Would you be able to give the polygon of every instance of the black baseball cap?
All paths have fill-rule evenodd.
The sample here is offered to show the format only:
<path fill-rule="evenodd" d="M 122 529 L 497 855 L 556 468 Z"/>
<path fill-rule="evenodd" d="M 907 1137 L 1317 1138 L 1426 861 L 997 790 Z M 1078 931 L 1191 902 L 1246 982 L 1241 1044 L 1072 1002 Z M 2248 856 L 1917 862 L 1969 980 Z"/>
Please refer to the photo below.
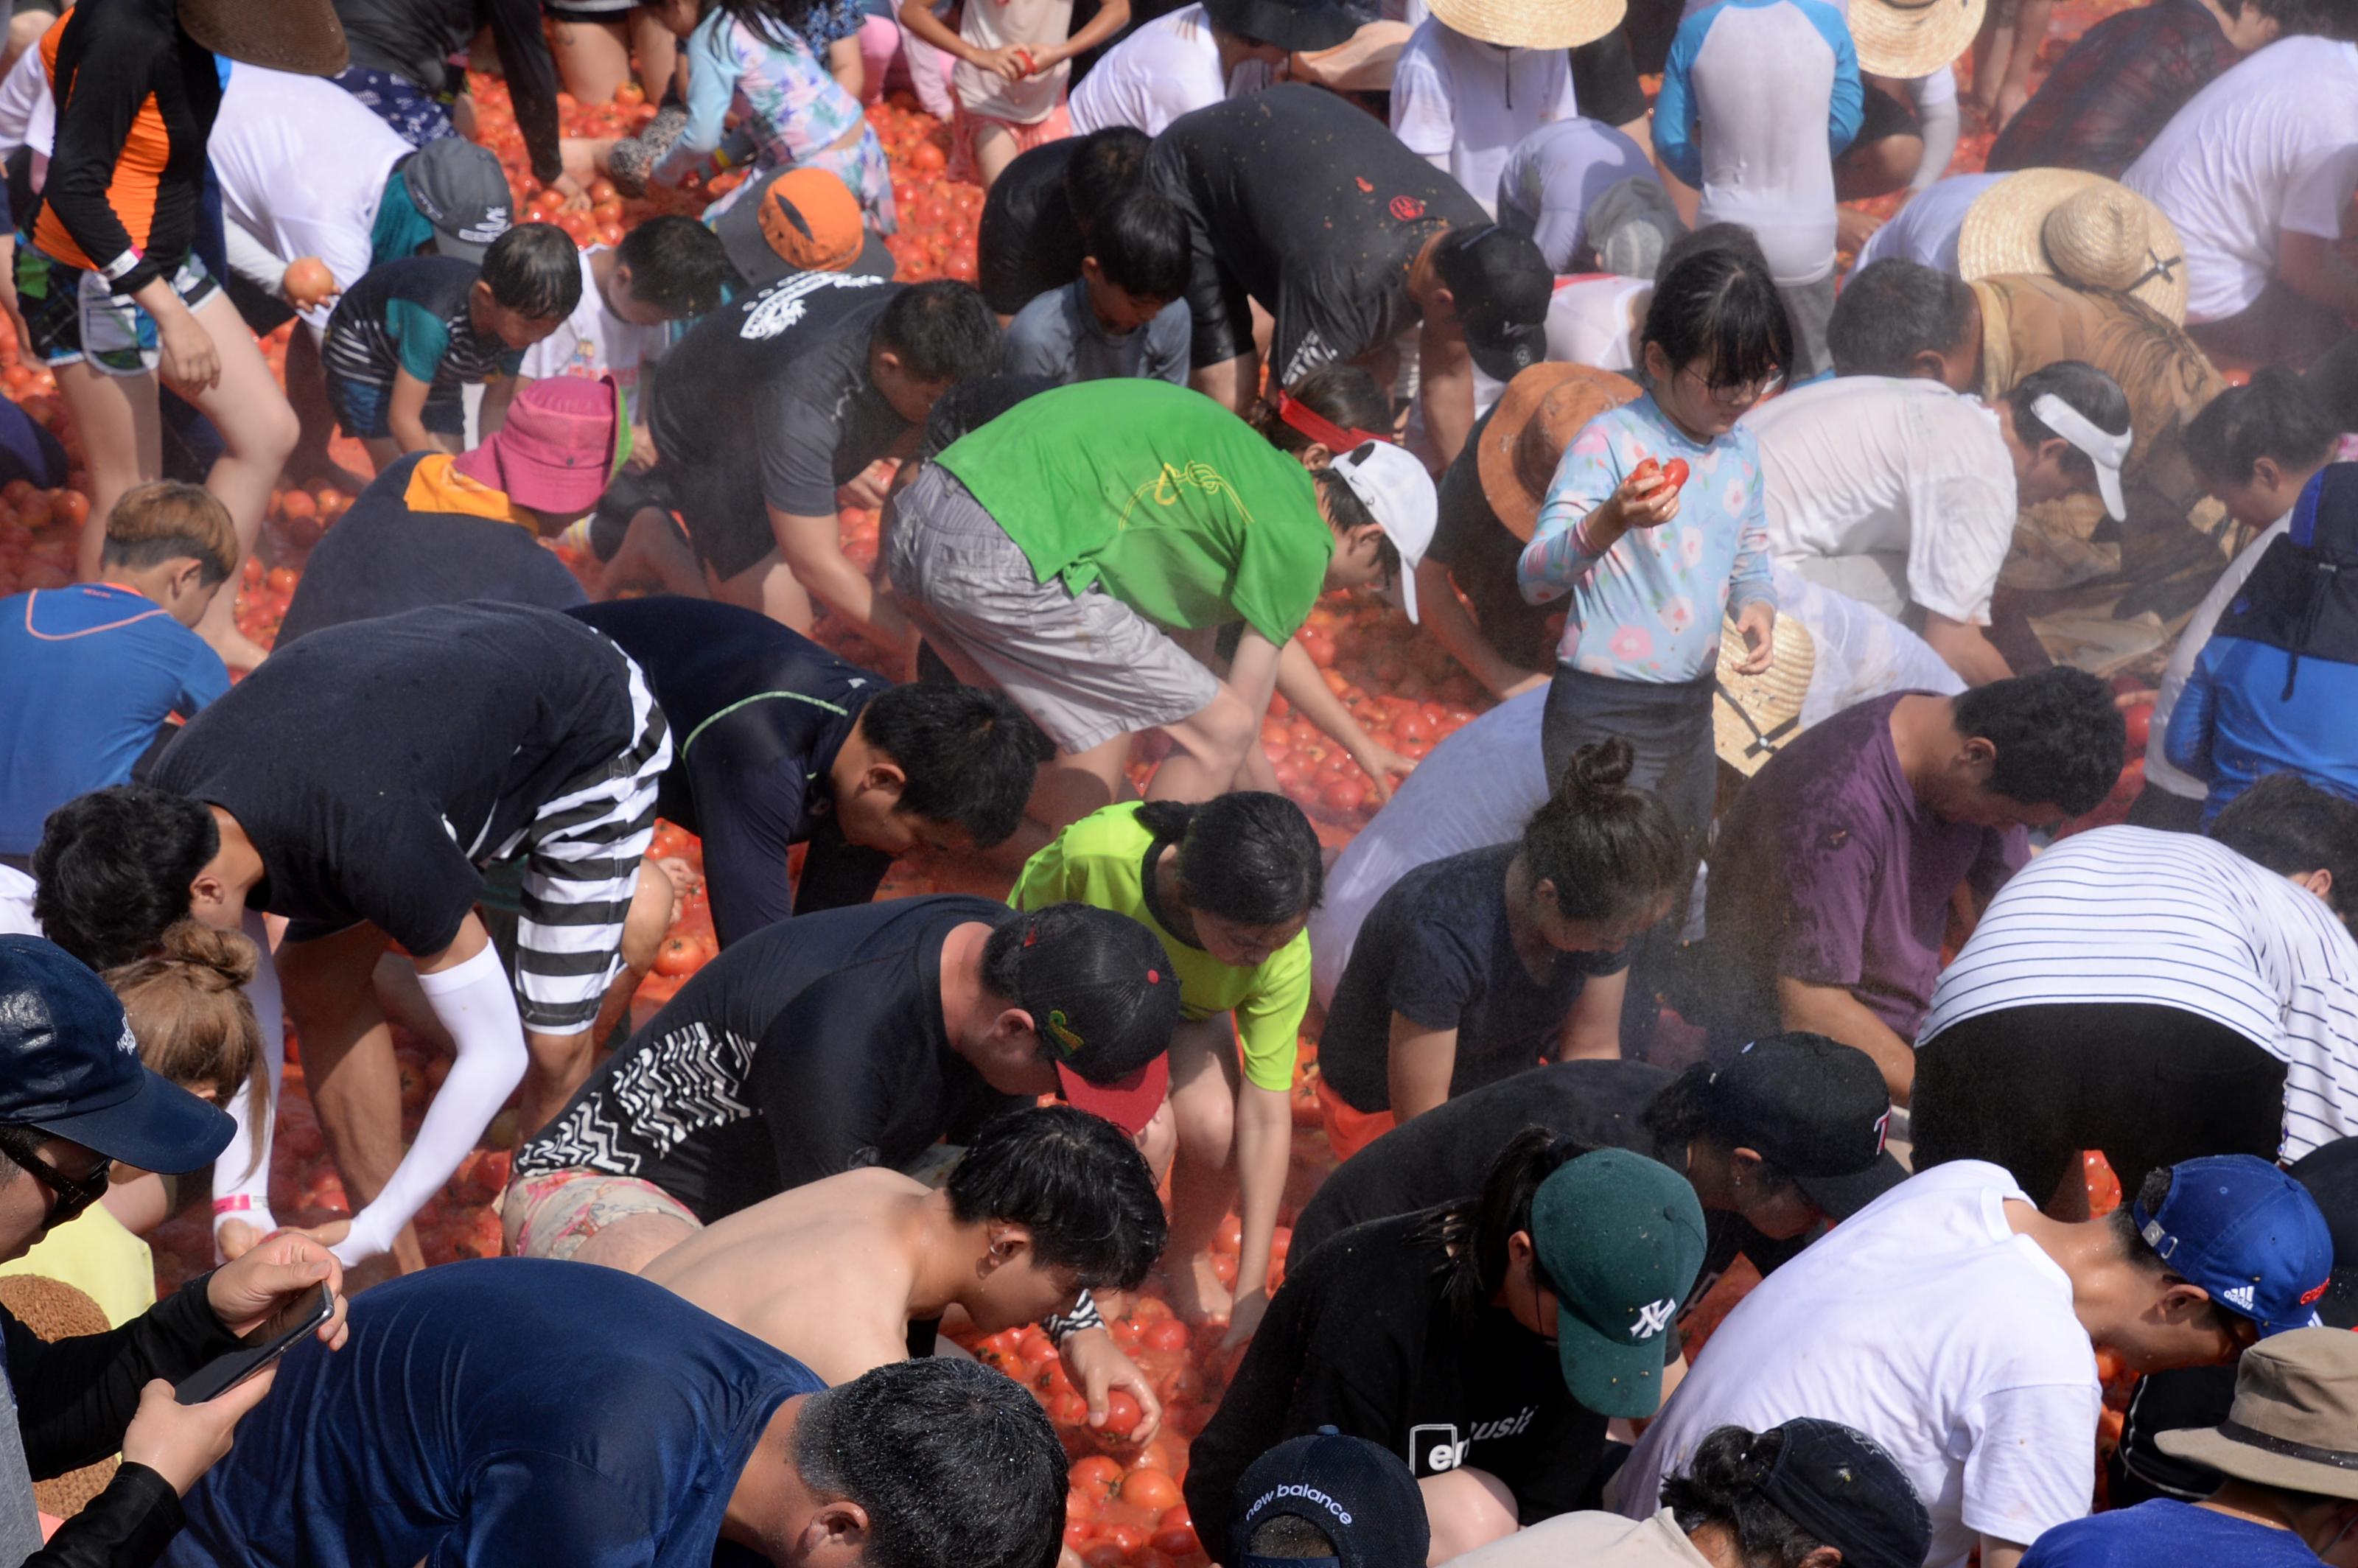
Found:
<path fill-rule="evenodd" d="M 1891 1105 L 1882 1072 L 1865 1052 L 1818 1033 L 1792 1032 L 1760 1037 L 1714 1069 L 1704 1091 L 1714 1131 L 1737 1146 L 1750 1149 L 1789 1174 L 1815 1206 L 1834 1219 L 1847 1218 L 1906 1179 L 1907 1172 L 1885 1147 Z"/>
<path fill-rule="evenodd" d="M 1931 1549 L 1931 1527 L 1927 1509 L 1898 1461 L 1872 1438 L 1840 1422 L 1804 1417 L 1771 1429 L 1782 1441 L 1758 1487 L 1762 1495 L 1817 1539 L 1840 1550 L 1844 1568 L 1921 1568 Z"/>
<path fill-rule="evenodd" d="M 2358 1329 L 2358 1138 L 2343 1138 L 2316 1148 L 2289 1167 L 2289 1174 L 2308 1190 L 2324 1218 L 2331 1239 L 2333 1261 L 2325 1295 L 2315 1303 L 2318 1315 L 2327 1326 L 2346 1330 Z"/>
<path fill-rule="evenodd" d="M 1342 1568 L 1422 1568 L 1430 1549 L 1430 1528 L 1419 1486 L 1406 1463 L 1379 1444 L 1325 1426 L 1314 1434 L 1291 1439 L 1270 1450 L 1245 1470 L 1235 1489 L 1226 1563 L 1237 1568 L 1299 1568 L 1297 1560 L 1255 1557 L 1247 1547 L 1260 1526 L 1277 1516 L 1294 1516 L 1314 1524 L 1334 1545 Z"/>
<path fill-rule="evenodd" d="M 1487 374 L 1504 383 L 1545 357 L 1544 322 L 1553 288 L 1553 276 L 1533 240 L 1490 223 L 1445 234 L 1436 251 L 1436 266 L 1455 300 L 1455 308 L 1473 360 Z"/>
<path fill-rule="evenodd" d="M 1316 52 L 1334 48 L 1352 38 L 1357 29 L 1357 18 L 1335 0 L 1204 0 L 1209 19 L 1221 29 L 1257 43 L 1278 46 L 1290 53 Z"/>
<path fill-rule="evenodd" d="M 85 1146 L 103 1156 L 163 1173 L 187 1173 L 211 1162 L 229 1142 L 235 1127 L 228 1114 L 145 1066 L 120 1002 L 101 978 L 57 946 L 36 936 L 0 935 L 0 1125 L 29 1126 Z"/>
<path fill-rule="evenodd" d="M 487 148 L 460 136 L 442 136 L 427 143 L 403 161 L 399 168 L 409 198 L 435 232 L 437 254 L 480 264 L 490 245 L 514 225 L 513 196 L 503 167 Z"/>
<path fill-rule="evenodd" d="M 1065 903 L 1023 914 L 1015 1001 L 1033 1016 L 1041 1041 L 1052 1054 L 1066 1102 L 1109 1120 L 1132 1136 L 1143 1129 L 1168 1095 L 1168 1040 L 1180 1017 L 1180 986 L 1160 940 L 1141 924 L 1120 914 L 1077 903 Z"/>

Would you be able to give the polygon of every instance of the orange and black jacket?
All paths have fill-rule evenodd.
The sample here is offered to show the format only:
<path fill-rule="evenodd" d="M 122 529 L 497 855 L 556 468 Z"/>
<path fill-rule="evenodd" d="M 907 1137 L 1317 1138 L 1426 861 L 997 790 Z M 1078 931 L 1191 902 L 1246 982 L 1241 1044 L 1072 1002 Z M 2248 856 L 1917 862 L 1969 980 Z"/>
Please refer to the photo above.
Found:
<path fill-rule="evenodd" d="M 222 72 L 215 56 L 189 38 L 178 24 L 174 0 L 80 0 L 39 42 L 57 107 L 55 146 L 47 179 L 30 222 L 33 242 L 45 254 L 107 276 L 118 294 L 130 294 L 157 276 L 170 277 L 191 248 L 205 175 L 206 146 L 222 102 Z"/>

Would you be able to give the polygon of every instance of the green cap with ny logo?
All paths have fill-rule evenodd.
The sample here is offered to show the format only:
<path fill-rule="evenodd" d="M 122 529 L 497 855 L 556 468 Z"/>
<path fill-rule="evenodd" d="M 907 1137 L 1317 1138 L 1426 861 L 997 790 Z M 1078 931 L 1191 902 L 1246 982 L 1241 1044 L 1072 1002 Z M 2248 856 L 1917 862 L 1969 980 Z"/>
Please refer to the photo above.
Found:
<path fill-rule="evenodd" d="M 1706 1249 L 1705 1223 L 1699 1201 L 1686 1179 L 1660 1162 L 1627 1151 L 1606 1148 L 1572 1160 L 1550 1175 L 1532 1198 L 1531 1235 L 1544 1285 L 1557 1297 L 1557 1345 L 1563 1380 L 1575 1400 L 1601 1415 L 1635 1418 L 1652 1416 L 1659 1408 L 1671 1324 L 1701 1270 Z"/>

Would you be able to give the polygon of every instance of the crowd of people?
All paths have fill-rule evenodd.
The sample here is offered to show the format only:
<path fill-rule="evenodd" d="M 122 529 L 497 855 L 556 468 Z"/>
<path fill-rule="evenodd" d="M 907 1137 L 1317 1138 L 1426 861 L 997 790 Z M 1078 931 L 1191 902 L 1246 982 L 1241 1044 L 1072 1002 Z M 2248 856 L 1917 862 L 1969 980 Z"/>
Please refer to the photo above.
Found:
<path fill-rule="evenodd" d="M 77 581 L 0 598 L 0 1262 L 98 1303 L 113 1328 L 61 1337 L 0 1305 L 0 1565 L 777 1564 L 818 1568 L 2287 1568 L 2358 1560 L 2358 9 L 2347 0 L 2147 0 L 2042 63 L 2049 0 L 16 0 L 0 76 L 13 234 L 1 298 L 22 355 L 53 372 L 86 474 Z M 897 178 L 866 108 L 904 86 L 946 125 L 936 168 L 982 189 L 973 282 L 896 280 Z M 1380 606 L 1488 709 L 1429 748 L 1314 655 L 1321 601 Z M 1146 1444 L 1179 1444 L 1188 1550 L 1076 1544 L 1067 1443 Z M 232 613 L 275 489 L 325 478 L 358 492 L 309 549 L 271 647 Z M 609 245 L 534 220 L 479 130 L 470 68 L 504 76 L 537 202 L 668 201 Z M 509 1143 L 496 1257 L 428 1267 L 416 1221 L 487 1138 Z M 1115 1327 L 1156 1271 L 1216 1400 L 1182 1429 Z M 291 1051 L 349 1212 L 291 1227 L 273 1210 Z M 1366 780 L 1372 817 L 1307 811 L 1271 739 L 1309 729 Z M 215 1268 L 157 1300 L 141 1235 L 209 1202 Z M 709 909 L 714 953 L 652 1011 L 632 1002 L 687 903 Z M 45 421 L 0 403 L 0 470 L 54 489 L 69 460 Z M 653 104 L 629 136 L 562 135 L 559 101 Z M 31 1486 L 114 1455 L 105 1484 L 60 1520 Z M 987 1344 L 1036 1325 L 1043 1370 L 1017 1380 Z M 435 1057 L 415 1127 L 397 1035 Z M 965 891 L 887 891 L 901 860 Z M 652 855 L 660 817 L 699 858 Z"/>

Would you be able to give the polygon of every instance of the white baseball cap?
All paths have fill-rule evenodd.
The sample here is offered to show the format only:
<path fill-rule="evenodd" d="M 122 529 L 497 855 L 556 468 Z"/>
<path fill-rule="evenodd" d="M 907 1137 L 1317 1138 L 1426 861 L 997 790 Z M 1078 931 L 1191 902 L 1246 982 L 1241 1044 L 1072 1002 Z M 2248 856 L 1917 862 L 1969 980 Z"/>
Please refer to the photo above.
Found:
<path fill-rule="evenodd" d="M 2122 481 L 2123 468 L 2133 446 L 2133 429 L 2115 434 L 2104 430 L 2061 397 L 2050 392 L 2035 397 L 2030 411 L 2039 420 L 2089 459 L 2096 475 L 2099 496 L 2110 518 L 2116 522 L 2126 520 Z"/>
<path fill-rule="evenodd" d="M 1381 527 L 1400 555 L 1403 568 L 1400 579 L 1401 604 L 1412 623 L 1419 619 L 1414 574 L 1432 541 L 1437 527 L 1437 492 L 1422 462 L 1401 446 L 1371 439 L 1333 459 L 1330 464 Z"/>

